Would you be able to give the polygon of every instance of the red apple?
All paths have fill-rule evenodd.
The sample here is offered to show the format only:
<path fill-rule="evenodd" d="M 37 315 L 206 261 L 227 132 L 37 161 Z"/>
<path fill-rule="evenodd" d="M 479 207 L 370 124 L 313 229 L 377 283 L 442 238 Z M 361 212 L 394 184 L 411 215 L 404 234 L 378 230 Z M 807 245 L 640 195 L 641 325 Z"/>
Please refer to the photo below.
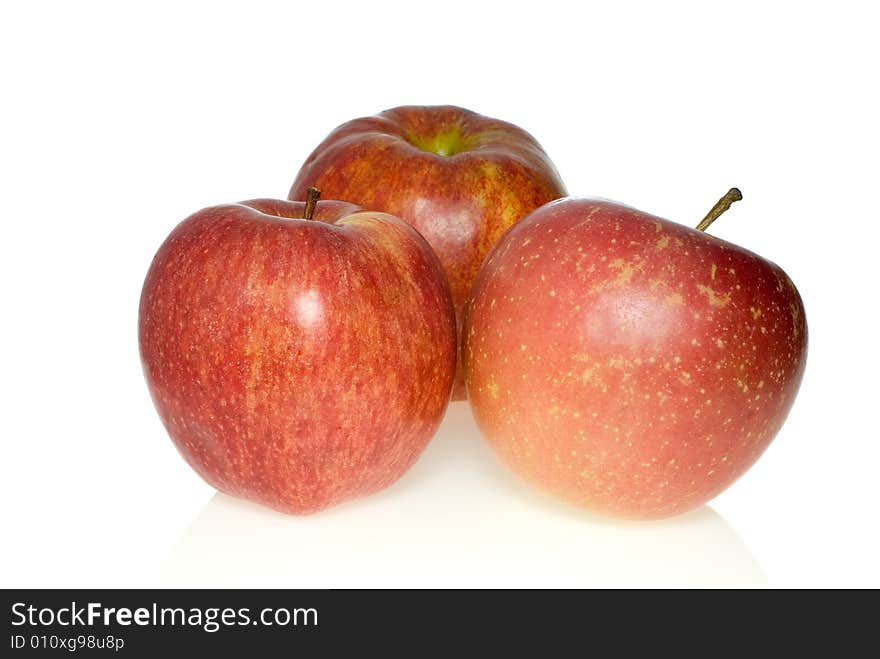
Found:
<path fill-rule="evenodd" d="M 291 513 L 309 513 L 380 489 L 397 480 L 418 457 L 440 423 L 450 396 L 456 360 L 456 326 L 451 297 L 440 266 L 427 243 L 405 222 L 384 213 L 364 212 L 349 203 L 318 201 L 312 221 L 304 203 L 274 200 L 256 200 L 202 209 L 182 222 L 161 246 L 147 274 L 140 303 L 139 334 L 142 363 L 156 408 L 180 453 L 203 478 L 219 490 Z"/>
<path fill-rule="evenodd" d="M 791 407 L 804 373 L 808 332 L 801 298 L 790 279 L 778 266 L 742 248 L 693 229 L 612 202 L 592 199 L 565 199 L 541 207 L 511 229 L 494 247 L 476 280 L 465 326 L 465 359 L 468 393 L 478 424 L 501 460 L 526 480 L 557 497 L 598 512 L 629 518 L 660 518 L 700 506 L 726 488 L 758 459 L 781 427 Z M 726 205 L 739 193 L 732 189 Z"/>
<path fill-rule="evenodd" d="M 565 188 L 548 156 L 534 138 L 517 126 L 453 106 L 420 107 L 410 106 L 388 110 L 376 116 L 356 119 L 338 127 L 316 148 L 303 165 L 289 193 L 289 199 L 304 199 L 308 186 L 318 186 L 325 195 L 394 214 L 412 224 L 426 238 L 438 256 L 450 284 L 459 320 L 473 280 L 488 250 L 506 229 L 540 205 L 566 195 Z M 454 398 L 464 398 L 463 372 L 458 370 Z"/>

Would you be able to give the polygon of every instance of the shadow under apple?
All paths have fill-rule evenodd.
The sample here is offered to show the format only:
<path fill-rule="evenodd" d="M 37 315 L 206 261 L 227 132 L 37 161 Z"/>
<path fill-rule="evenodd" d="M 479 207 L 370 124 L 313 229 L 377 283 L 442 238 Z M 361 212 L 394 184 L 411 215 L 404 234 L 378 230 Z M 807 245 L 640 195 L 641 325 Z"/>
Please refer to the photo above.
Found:
<path fill-rule="evenodd" d="M 591 587 L 614 586 L 761 586 L 767 579 L 742 540 L 719 514 L 707 506 L 685 515 L 658 522 L 624 522 L 591 515 L 530 489 L 499 465 L 478 433 L 467 403 L 453 403 L 438 433 L 418 463 L 397 483 L 380 493 L 307 517 L 290 517 L 219 493 L 199 512 L 164 564 L 163 580 L 170 586 L 335 588 L 342 587 Z"/>

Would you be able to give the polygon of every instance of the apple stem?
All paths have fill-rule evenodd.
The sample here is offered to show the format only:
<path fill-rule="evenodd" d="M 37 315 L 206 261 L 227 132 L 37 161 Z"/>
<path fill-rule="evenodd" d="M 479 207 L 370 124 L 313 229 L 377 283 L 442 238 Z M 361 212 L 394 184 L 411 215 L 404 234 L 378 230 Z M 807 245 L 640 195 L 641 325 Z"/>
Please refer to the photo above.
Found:
<path fill-rule="evenodd" d="M 308 220 L 312 220 L 315 211 L 316 205 L 321 193 L 319 189 L 312 186 L 307 189 L 306 198 L 306 204 L 304 214 L 304 219 Z"/>
<path fill-rule="evenodd" d="M 700 231 L 704 231 L 720 216 L 729 209 L 732 204 L 737 201 L 742 200 L 742 192 L 736 187 L 732 188 L 722 197 L 718 201 L 711 209 L 701 222 L 697 225 L 696 229 Z"/>

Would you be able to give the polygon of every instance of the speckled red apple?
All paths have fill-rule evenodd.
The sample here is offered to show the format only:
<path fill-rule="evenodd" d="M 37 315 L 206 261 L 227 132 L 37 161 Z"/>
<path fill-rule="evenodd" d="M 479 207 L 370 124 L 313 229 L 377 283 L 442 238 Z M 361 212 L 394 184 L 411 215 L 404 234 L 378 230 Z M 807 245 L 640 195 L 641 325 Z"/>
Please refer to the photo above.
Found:
<path fill-rule="evenodd" d="M 722 491 L 754 463 L 780 429 L 792 405 L 805 369 L 807 330 L 802 300 L 788 276 L 776 265 L 734 244 L 616 203 L 591 199 L 564 199 L 539 208 L 509 231 L 490 253 L 476 281 L 465 325 L 465 361 L 468 392 L 479 426 L 501 460 L 530 483 L 571 503 L 602 513 L 629 518 L 660 518 L 698 507 Z"/>
<path fill-rule="evenodd" d="M 453 106 L 407 106 L 385 111 L 378 115 L 354 120 L 336 128 L 307 158 L 290 190 L 289 199 L 304 199 L 308 186 L 318 186 L 327 197 L 346 200 L 396 215 L 415 226 L 435 250 L 448 278 L 459 319 L 476 273 L 490 247 L 508 227 L 542 204 L 565 195 L 565 188 L 548 156 L 533 137 L 514 125 Z M 458 370 L 454 398 L 464 398 L 463 373 Z"/>
<path fill-rule="evenodd" d="M 456 360 L 456 327 L 451 297 L 440 266 L 427 243 L 405 222 L 384 213 L 363 212 L 352 204 L 318 201 L 311 221 L 302 202 L 256 200 L 204 209 L 182 221 L 159 249 L 146 278 L 140 303 L 139 338 L 144 371 L 158 413 L 182 456 L 204 479 L 220 490 L 291 513 L 308 513 L 381 489 L 398 479 L 422 452 L 441 420 L 450 396 Z"/>

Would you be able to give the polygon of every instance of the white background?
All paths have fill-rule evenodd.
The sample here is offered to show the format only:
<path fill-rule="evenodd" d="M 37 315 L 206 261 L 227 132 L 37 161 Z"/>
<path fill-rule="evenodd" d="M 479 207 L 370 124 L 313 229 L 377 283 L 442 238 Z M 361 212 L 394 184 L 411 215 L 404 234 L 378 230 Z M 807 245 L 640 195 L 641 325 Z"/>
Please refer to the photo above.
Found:
<path fill-rule="evenodd" d="M 877 428 L 878 303 L 878 20 L 871 3 L 616 3 L 331 2 L 304 3 L 39 3 L 5 3 L 0 11 L 0 107 L 2 418 L 0 585 L 7 587 L 92 586 L 573 586 L 610 585 L 880 586 L 880 440 Z M 732 184 L 746 197 L 710 230 L 778 262 L 803 294 L 812 338 L 806 376 L 789 421 L 757 466 L 707 507 L 666 523 L 634 524 L 599 520 L 527 489 L 498 465 L 477 433 L 466 404 L 455 404 L 424 457 L 400 482 L 380 494 L 305 518 L 286 517 L 214 493 L 179 458 L 154 411 L 143 380 L 135 335 L 141 283 L 155 250 L 177 222 L 205 205 L 263 196 L 284 197 L 304 157 L 339 122 L 402 104 L 457 104 L 518 124 L 539 138 L 574 195 L 601 195 L 692 226 Z"/>

